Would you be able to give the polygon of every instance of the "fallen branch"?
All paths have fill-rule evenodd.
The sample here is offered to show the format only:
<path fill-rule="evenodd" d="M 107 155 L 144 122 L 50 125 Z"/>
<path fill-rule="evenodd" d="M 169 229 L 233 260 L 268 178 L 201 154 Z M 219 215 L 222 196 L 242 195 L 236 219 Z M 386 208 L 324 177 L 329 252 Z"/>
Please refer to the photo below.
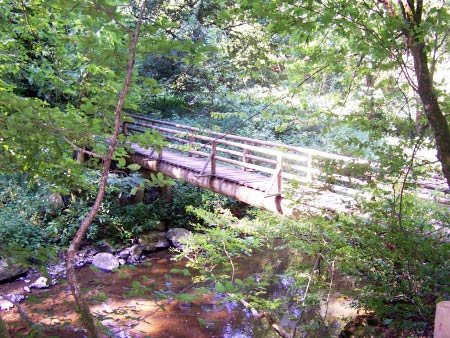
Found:
<path fill-rule="evenodd" d="M 259 312 L 243 299 L 240 300 L 244 307 L 245 307 L 251 311 L 254 318 L 260 320 L 264 318 L 266 318 L 270 327 L 281 337 L 284 338 L 292 338 L 282 327 L 277 324 L 271 315 L 265 312 Z"/>

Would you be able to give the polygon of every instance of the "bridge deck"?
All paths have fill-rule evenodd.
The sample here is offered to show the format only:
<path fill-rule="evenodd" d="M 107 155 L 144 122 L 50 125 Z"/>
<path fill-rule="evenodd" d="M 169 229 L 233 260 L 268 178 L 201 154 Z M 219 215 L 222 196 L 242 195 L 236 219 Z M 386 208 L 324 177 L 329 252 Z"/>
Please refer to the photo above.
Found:
<path fill-rule="evenodd" d="M 280 204 L 281 199 L 277 201 L 271 196 L 267 197 L 266 190 L 271 181 L 270 177 L 253 172 L 218 164 L 215 172 L 214 179 L 222 181 L 221 186 L 228 181 L 232 186 L 238 185 L 247 188 L 250 192 L 250 196 L 240 197 L 235 194 L 235 189 L 227 189 L 233 193 L 226 193 L 220 192 L 213 188 L 211 190 L 245 202 L 252 205 L 259 207 L 264 203 L 264 208 L 282 213 L 291 212 L 291 208 L 286 205 L 282 206 L 275 204 Z M 212 177 L 210 168 L 206 165 L 208 160 L 204 158 L 186 156 L 186 154 L 164 149 L 160 157 L 154 150 L 150 148 L 146 149 L 132 143 L 132 148 L 135 154 L 135 162 L 140 162 L 141 166 L 143 161 L 136 161 L 136 156 L 147 162 L 157 163 L 156 167 L 161 168 L 161 164 L 166 164 L 178 168 L 184 172 L 191 172 L 198 178 L 204 178 L 207 180 Z M 353 197 L 341 195 L 329 190 L 319 190 L 304 186 L 298 188 L 295 198 L 297 207 L 301 204 L 301 209 L 324 209 L 340 211 L 345 211 L 352 207 L 356 201 Z M 164 173 L 176 178 L 179 178 L 166 172 Z M 260 201 L 262 196 L 263 202 Z"/>
<path fill-rule="evenodd" d="M 162 162 L 194 172 L 200 176 L 206 176 L 211 175 L 211 170 L 209 166 L 205 167 L 208 159 L 195 157 L 189 157 L 184 154 L 165 149 L 163 151 L 160 160 L 157 153 L 151 149 L 144 149 L 133 143 L 132 148 L 137 154 L 144 155 L 149 160 L 157 161 L 158 159 Z M 215 173 L 215 177 L 235 183 L 249 188 L 261 191 L 265 191 L 269 183 L 271 178 L 260 174 L 228 166 L 217 164 Z"/>

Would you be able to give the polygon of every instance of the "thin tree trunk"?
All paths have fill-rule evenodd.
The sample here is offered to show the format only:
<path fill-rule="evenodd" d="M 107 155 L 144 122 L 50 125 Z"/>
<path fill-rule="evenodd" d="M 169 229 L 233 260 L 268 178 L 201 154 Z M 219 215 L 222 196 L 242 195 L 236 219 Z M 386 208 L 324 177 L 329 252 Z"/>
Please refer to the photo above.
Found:
<path fill-rule="evenodd" d="M 75 256 L 88 229 L 98 212 L 105 194 L 111 162 L 118 140 L 121 124 L 121 116 L 124 103 L 131 81 L 135 60 L 136 48 L 143 16 L 146 6 L 146 1 L 144 1 L 134 33 L 130 31 L 129 52 L 126 79 L 119 97 L 115 112 L 115 125 L 113 134 L 109 141 L 108 151 L 103 163 L 102 173 L 97 194 L 96 199 L 87 216 L 81 223 L 79 228 L 68 248 L 66 260 L 66 269 L 67 279 L 84 323 L 90 337 L 94 338 L 98 337 L 95 319 L 90 310 L 89 306 L 81 293 L 80 286 L 75 273 Z"/>
<path fill-rule="evenodd" d="M 0 338 L 10 338 L 10 335 L 5 322 L 1 316 L 0 317 Z"/>

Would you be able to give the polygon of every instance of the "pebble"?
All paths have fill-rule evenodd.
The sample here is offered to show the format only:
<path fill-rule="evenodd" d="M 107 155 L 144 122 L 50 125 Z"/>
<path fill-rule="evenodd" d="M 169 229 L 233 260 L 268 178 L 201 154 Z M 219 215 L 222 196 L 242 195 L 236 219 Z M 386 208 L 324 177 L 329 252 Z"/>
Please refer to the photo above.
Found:
<path fill-rule="evenodd" d="M 14 304 L 9 301 L 5 299 L 0 299 L 0 310 L 4 311 L 5 310 L 9 310 L 14 307 Z"/>
<path fill-rule="evenodd" d="M 47 288 L 48 286 L 48 279 L 45 277 L 39 277 L 35 282 L 29 285 L 30 288 L 39 288 L 37 289 Z"/>
<path fill-rule="evenodd" d="M 0 310 L 9 310 L 14 307 L 14 304 L 12 302 L 18 303 L 25 299 L 26 297 L 27 296 L 17 293 L 11 293 L 7 295 L 8 300 L 0 296 Z"/>

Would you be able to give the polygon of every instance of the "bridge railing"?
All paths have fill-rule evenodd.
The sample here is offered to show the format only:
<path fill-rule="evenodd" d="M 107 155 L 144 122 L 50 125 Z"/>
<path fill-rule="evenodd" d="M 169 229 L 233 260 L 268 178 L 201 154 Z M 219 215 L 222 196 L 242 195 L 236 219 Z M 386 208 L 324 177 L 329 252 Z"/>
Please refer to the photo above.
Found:
<path fill-rule="evenodd" d="M 184 153 L 188 156 L 200 157 L 207 159 L 201 175 L 215 175 L 218 162 L 247 171 L 251 171 L 271 178 L 269 183 L 265 190 L 267 195 L 276 195 L 282 193 L 283 186 L 289 182 L 313 189 L 328 189 L 340 194 L 353 196 L 361 192 L 361 187 L 365 185 L 370 177 L 368 170 L 371 166 L 368 161 L 306 148 L 286 145 L 269 141 L 265 141 L 198 128 L 183 125 L 171 122 L 157 120 L 142 116 L 129 114 L 133 121 L 124 123 L 124 132 L 142 132 L 150 128 L 158 131 L 164 135 L 169 144 L 169 148 Z M 353 174 L 358 171 L 358 175 Z"/>

